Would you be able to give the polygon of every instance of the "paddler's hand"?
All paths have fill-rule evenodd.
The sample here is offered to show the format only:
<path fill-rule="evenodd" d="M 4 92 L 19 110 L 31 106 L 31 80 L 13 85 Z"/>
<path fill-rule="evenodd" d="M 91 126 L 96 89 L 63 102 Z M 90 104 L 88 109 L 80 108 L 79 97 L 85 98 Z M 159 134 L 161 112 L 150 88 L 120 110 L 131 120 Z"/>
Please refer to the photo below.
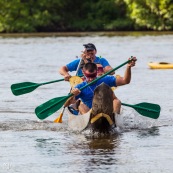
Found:
<path fill-rule="evenodd" d="M 75 99 L 73 95 L 72 97 L 71 97 L 64 103 L 64 107 L 66 107 L 73 103 L 74 101 L 75 103 Z"/>
<path fill-rule="evenodd" d="M 72 77 L 71 76 L 70 74 L 66 74 L 65 76 L 64 74 L 64 80 L 66 81 L 70 81 L 68 80 Z"/>
<path fill-rule="evenodd" d="M 129 60 L 133 60 L 132 61 L 128 63 L 128 67 L 132 67 L 136 65 L 136 61 L 137 61 L 136 57 L 131 57 L 133 58 L 129 58 Z"/>
<path fill-rule="evenodd" d="M 82 52 L 81 56 L 83 60 L 86 58 L 87 54 L 86 48 L 84 51 L 80 51 Z"/>
<path fill-rule="evenodd" d="M 78 88 L 73 88 L 71 91 L 71 93 L 75 96 L 79 95 L 81 92 Z"/>
<path fill-rule="evenodd" d="M 86 48 L 84 51 L 80 51 L 82 52 L 81 56 L 85 63 L 92 62 L 93 62 L 93 59 L 91 55 L 87 53 L 87 52 Z"/>

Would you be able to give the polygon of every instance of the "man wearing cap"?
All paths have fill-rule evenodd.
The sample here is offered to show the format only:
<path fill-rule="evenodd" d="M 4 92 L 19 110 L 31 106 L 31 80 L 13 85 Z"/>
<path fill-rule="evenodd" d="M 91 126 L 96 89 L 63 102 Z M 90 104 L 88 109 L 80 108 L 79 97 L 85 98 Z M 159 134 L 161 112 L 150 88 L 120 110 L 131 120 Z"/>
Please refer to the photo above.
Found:
<path fill-rule="evenodd" d="M 112 68 L 109 63 L 105 58 L 101 58 L 97 56 L 96 57 L 97 50 L 94 44 L 90 43 L 82 45 L 86 48 L 82 52 L 82 56 L 81 54 L 82 61 L 80 58 L 75 60 L 74 60 L 66 65 L 61 67 L 59 70 L 59 73 L 65 77 L 63 78 L 67 81 L 69 80 L 71 76 L 71 75 L 67 72 L 72 71 L 70 72 L 75 71 L 78 69 L 79 62 L 80 64 L 80 65 L 79 69 L 77 73 L 77 76 L 82 75 L 82 69 L 85 63 L 86 64 L 88 62 L 92 62 L 101 64 L 103 66 L 104 72 L 107 72 L 111 70 Z M 115 72 L 111 73 L 114 74 L 114 73 Z"/>

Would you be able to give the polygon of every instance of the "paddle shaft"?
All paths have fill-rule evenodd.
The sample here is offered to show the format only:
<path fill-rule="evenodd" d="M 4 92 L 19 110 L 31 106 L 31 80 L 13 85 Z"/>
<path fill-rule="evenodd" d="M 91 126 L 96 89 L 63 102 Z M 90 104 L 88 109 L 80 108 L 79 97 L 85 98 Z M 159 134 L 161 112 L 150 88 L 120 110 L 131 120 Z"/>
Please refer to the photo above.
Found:
<path fill-rule="evenodd" d="M 42 83 L 40 83 L 36 84 L 36 83 L 32 85 L 18 88 L 13 89 L 17 91 L 19 90 L 26 89 L 34 87 L 38 87 L 43 85 L 57 82 L 64 81 L 64 79 L 59 79 L 61 80 L 56 80 L 48 82 Z"/>

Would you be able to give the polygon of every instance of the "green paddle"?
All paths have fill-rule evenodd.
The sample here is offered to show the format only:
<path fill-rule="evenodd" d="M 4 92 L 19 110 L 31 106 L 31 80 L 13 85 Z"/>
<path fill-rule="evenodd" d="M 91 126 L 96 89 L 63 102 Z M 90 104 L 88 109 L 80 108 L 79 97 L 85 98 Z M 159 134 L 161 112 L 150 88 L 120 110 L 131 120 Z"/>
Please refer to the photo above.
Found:
<path fill-rule="evenodd" d="M 53 83 L 57 82 L 64 81 L 64 79 L 61 79 L 52 81 L 49 82 L 41 83 L 25 82 L 14 84 L 11 85 L 11 87 L 12 93 L 16 96 L 18 96 L 24 94 L 29 93 L 36 89 L 38 87 L 42 85 Z"/>
<path fill-rule="evenodd" d="M 41 105 L 36 108 L 35 111 L 36 114 L 39 119 L 44 119 L 46 118 L 60 109 L 64 104 L 67 100 L 68 99 L 72 96 L 73 96 L 73 94 L 69 94 L 69 95 L 61 97 L 59 97 L 52 99 Z M 99 77 L 94 80 L 86 85 L 80 88 L 80 90 L 82 90 L 87 87 L 91 85 L 100 79 L 111 73 L 116 70 L 123 66 L 133 60 L 129 60 L 119 66 L 113 69 Z"/>
<path fill-rule="evenodd" d="M 123 103 L 121 103 L 122 105 L 134 108 L 138 113 L 142 115 L 150 118 L 157 119 L 159 117 L 161 108 L 160 106 L 156 104 L 143 102 L 144 103 L 140 103 L 135 105 L 131 105 Z"/>

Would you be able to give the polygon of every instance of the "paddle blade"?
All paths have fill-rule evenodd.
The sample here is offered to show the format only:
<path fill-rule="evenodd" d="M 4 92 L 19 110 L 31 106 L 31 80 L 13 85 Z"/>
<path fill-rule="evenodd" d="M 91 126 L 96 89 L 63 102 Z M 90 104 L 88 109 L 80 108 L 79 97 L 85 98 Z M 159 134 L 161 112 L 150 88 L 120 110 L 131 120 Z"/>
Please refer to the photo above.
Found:
<path fill-rule="evenodd" d="M 71 87 L 73 88 L 78 84 L 82 83 L 84 81 L 78 76 L 72 76 L 69 80 Z"/>
<path fill-rule="evenodd" d="M 57 111 L 58 110 L 63 106 L 66 101 L 70 96 L 69 94 L 68 96 L 64 96 L 55 98 L 48 101 L 39 106 L 35 109 L 35 114 L 36 114 L 38 118 L 42 120 L 46 118 Z"/>
<path fill-rule="evenodd" d="M 142 103 L 136 104 L 134 108 L 137 112 L 144 116 L 151 118 L 156 119 L 159 117 L 161 108 L 158 104 L 148 103 L 144 102 Z"/>
<path fill-rule="evenodd" d="M 22 83 L 12 84 L 11 86 L 11 90 L 14 95 L 16 96 L 32 92 L 34 90 L 40 85 L 35 83 L 29 82 L 24 82 Z"/>
<path fill-rule="evenodd" d="M 122 104 L 122 105 L 131 107 L 135 109 L 138 113 L 142 115 L 150 118 L 157 119 L 159 117 L 161 108 L 158 104 L 149 103 L 143 102 L 144 103 L 140 103 L 135 105 L 131 105 L 123 103 Z"/>
<path fill-rule="evenodd" d="M 62 123 L 62 119 L 63 113 L 62 111 L 58 118 L 57 118 L 53 121 L 56 123 Z"/>

